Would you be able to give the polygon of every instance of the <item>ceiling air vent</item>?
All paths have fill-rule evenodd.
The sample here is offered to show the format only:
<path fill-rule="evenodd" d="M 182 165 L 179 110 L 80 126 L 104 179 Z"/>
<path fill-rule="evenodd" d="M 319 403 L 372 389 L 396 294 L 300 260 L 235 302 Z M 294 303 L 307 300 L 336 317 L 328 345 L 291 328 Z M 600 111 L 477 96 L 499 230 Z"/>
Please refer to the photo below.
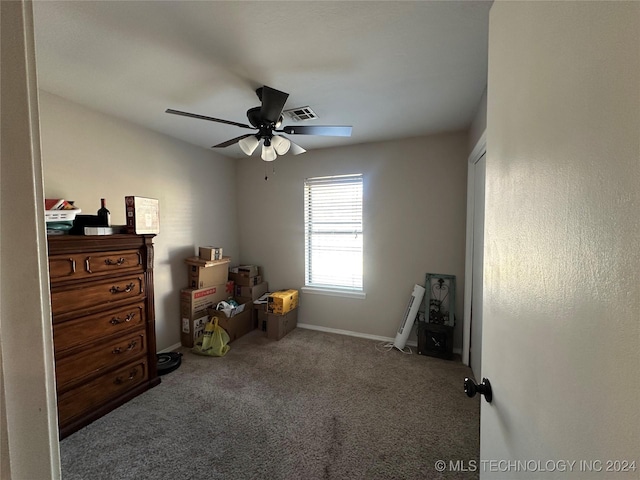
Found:
<path fill-rule="evenodd" d="M 308 106 L 303 106 L 305 107 L 300 107 L 287 110 L 283 112 L 295 121 L 303 121 L 317 119 L 318 117 L 314 111 Z"/>

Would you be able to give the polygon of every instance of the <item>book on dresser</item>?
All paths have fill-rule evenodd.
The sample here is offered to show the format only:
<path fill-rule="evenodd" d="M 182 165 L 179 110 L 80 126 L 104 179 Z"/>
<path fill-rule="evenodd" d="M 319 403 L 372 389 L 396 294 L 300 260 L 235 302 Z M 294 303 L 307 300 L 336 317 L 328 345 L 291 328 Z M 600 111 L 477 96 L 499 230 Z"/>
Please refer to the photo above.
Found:
<path fill-rule="evenodd" d="M 57 388 L 58 417 L 60 438 L 67 436 L 145 391 L 161 382 L 157 372 L 153 275 L 153 235 L 116 234 L 107 236 L 57 236 L 48 238 L 51 300 Z"/>

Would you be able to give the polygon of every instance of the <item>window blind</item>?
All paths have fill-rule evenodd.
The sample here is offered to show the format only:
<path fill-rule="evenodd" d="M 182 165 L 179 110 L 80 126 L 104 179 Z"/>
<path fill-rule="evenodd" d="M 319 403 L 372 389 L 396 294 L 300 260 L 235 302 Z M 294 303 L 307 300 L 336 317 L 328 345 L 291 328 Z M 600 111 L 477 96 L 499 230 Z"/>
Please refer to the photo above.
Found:
<path fill-rule="evenodd" d="M 306 286 L 323 288 L 346 289 L 356 291 L 363 291 L 363 174 L 310 178 L 305 180 L 304 188 L 305 204 L 305 256 Z"/>

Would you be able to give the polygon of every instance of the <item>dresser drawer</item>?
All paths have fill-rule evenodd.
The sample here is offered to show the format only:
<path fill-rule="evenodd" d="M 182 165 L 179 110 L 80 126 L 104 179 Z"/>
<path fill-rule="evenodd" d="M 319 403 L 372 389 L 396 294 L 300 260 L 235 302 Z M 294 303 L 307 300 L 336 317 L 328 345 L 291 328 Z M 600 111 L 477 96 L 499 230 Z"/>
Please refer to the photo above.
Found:
<path fill-rule="evenodd" d="M 108 373 L 74 389 L 58 395 L 58 410 L 59 424 L 63 426 L 76 417 L 86 414 L 94 408 L 119 395 L 124 393 L 147 380 L 148 373 L 146 360 L 141 360 Z"/>
<path fill-rule="evenodd" d="M 99 344 L 92 348 L 88 348 L 77 354 L 65 357 L 56 361 L 56 375 L 58 391 L 63 391 L 73 384 L 78 382 L 87 377 L 105 370 L 130 361 L 147 351 L 146 338 L 144 330 L 135 334 L 121 337 L 110 342 Z"/>
<path fill-rule="evenodd" d="M 142 300 L 145 295 L 144 278 L 141 274 L 140 276 L 127 276 L 120 278 L 96 282 L 89 282 L 85 284 L 77 285 L 70 287 L 53 288 L 51 294 L 52 313 L 55 315 L 91 307 L 95 307 L 112 302 L 121 301 L 134 301 L 138 299 Z"/>
<path fill-rule="evenodd" d="M 56 355 L 67 350 L 93 343 L 106 337 L 134 331 L 145 326 L 146 319 L 144 302 L 130 305 L 61 323 L 54 323 L 53 328 L 54 343 Z"/>
<path fill-rule="evenodd" d="M 52 283 L 70 279 L 79 279 L 100 276 L 115 273 L 133 273 L 143 271 L 142 256 L 140 250 L 126 250 L 111 252 L 82 253 L 66 255 L 54 255 L 49 257 L 49 262 L 50 278 Z"/>

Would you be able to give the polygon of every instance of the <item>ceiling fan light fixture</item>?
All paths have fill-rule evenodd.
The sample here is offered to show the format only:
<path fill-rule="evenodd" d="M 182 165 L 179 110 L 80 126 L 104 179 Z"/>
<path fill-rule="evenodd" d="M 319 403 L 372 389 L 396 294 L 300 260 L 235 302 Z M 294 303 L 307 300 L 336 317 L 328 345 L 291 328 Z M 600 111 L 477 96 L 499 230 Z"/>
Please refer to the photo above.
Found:
<path fill-rule="evenodd" d="M 287 153 L 290 149 L 291 143 L 287 138 L 280 136 L 274 135 L 271 140 L 271 144 L 274 148 L 278 155 L 283 155 Z"/>
<path fill-rule="evenodd" d="M 265 138 L 262 149 L 261 158 L 265 161 L 269 162 L 274 161 L 277 157 L 277 155 L 274 147 L 273 147 L 269 138 Z"/>
<path fill-rule="evenodd" d="M 256 149 L 259 143 L 259 139 L 254 135 L 249 136 L 243 139 L 238 142 L 239 146 L 246 155 L 251 156 Z"/>

